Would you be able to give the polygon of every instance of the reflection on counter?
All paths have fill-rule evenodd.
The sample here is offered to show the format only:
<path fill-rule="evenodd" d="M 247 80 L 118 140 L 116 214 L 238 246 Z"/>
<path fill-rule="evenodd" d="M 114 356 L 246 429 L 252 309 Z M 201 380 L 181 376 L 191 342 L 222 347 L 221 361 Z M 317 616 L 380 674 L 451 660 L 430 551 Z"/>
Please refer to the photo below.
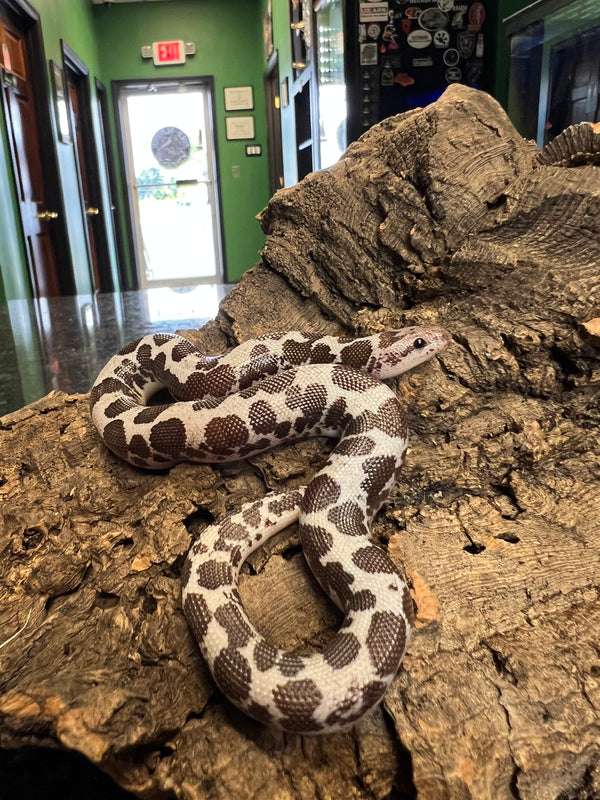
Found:
<path fill-rule="evenodd" d="M 233 284 L 211 284 L 190 288 L 164 288 L 133 292 L 24 300 L 12 300 L 0 305 L 0 326 L 5 344 L 0 353 L 0 417 L 40 398 L 53 388 L 69 393 L 88 391 L 101 368 L 111 356 L 132 340 L 151 332 L 173 332 L 177 330 L 196 329 L 215 316 L 220 302 Z"/>

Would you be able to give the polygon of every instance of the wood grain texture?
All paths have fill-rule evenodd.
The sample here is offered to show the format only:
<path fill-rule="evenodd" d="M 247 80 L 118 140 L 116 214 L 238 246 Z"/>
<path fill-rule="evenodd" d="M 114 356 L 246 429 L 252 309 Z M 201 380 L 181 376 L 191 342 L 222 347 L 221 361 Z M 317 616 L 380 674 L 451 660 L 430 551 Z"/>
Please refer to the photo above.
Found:
<path fill-rule="evenodd" d="M 0 421 L 0 644 L 12 638 L 0 650 L 0 744 L 5 747 L 48 746 L 76 749 L 140 798 L 212 798 L 488 800 L 584 800 L 600 796 L 600 334 L 600 166 L 579 158 L 575 167 L 540 163 L 535 147 L 520 138 L 498 104 L 485 94 L 453 85 L 435 105 L 384 121 L 351 146 L 339 164 L 275 195 L 260 219 L 268 240 L 261 260 L 225 299 L 216 320 L 188 337 L 213 354 L 267 330 L 287 328 L 365 333 L 418 322 L 443 324 L 454 340 L 438 359 L 401 378 L 397 391 L 407 408 L 412 438 L 403 475 L 372 530 L 406 572 L 418 611 L 417 628 L 403 666 L 382 707 L 349 733 L 314 739 L 276 735 L 238 713 L 215 688 L 187 628 L 180 606 L 180 571 L 186 551 L 207 522 L 274 488 L 306 484 L 332 446 L 322 441 L 300 442 L 225 468 L 186 465 L 153 475 L 121 463 L 103 448 L 90 422 L 86 397 L 54 394 Z M 321 645 L 339 622 L 338 614 L 306 571 L 293 528 L 251 558 L 239 587 L 253 621 L 276 644 L 304 649 Z"/>

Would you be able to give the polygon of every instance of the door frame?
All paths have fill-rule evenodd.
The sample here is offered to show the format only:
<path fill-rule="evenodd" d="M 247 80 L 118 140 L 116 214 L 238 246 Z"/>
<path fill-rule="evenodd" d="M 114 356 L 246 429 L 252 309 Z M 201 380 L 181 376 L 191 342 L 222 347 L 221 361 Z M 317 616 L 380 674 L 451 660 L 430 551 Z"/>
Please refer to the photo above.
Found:
<path fill-rule="evenodd" d="M 61 184 L 57 150 L 54 136 L 48 136 L 48 131 L 53 131 L 49 87 L 47 62 L 43 40 L 40 15 L 26 0 L 0 0 L 0 9 L 15 27 L 21 31 L 25 39 L 28 70 L 33 92 L 33 99 L 38 131 L 40 155 L 44 177 L 44 193 L 47 208 L 58 209 L 59 215 L 49 229 L 57 267 L 56 280 L 61 295 L 71 295 L 76 293 L 74 266 L 69 244 L 64 201 L 60 188 Z M 20 235 L 22 239 L 27 260 L 28 277 L 32 293 L 35 297 L 36 282 L 30 256 L 25 241 L 22 222 L 20 222 Z M 13 178 L 18 168 L 17 157 L 8 136 Z M 5 116 L 6 112 L 3 92 L 1 94 Z"/>
<path fill-rule="evenodd" d="M 80 122 L 88 187 L 93 203 L 97 203 L 101 213 L 92 219 L 97 261 L 97 279 L 94 275 L 88 224 L 82 185 L 82 178 L 76 150 L 77 144 L 74 136 L 73 149 L 78 179 L 83 228 L 88 251 L 88 256 L 94 291 L 111 292 L 115 289 L 110 266 L 111 262 L 106 219 L 105 218 L 98 152 L 94 131 L 94 124 L 92 114 L 92 100 L 89 69 L 85 63 L 62 38 L 60 44 L 66 85 L 68 72 L 74 77 L 79 102 Z M 69 100 L 69 114 L 73 113 Z"/>
<path fill-rule="evenodd" d="M 221 192 L 220 161 L 219 157 L 214 75 L 201 75 L 195 76 L 133 79 L 111 81 L 114 120 L 117 132 L 119 167 L 121 177 L 121 189 L 127 212 L 125 221 L 131 268 L 131 280 L 126 288 L 136 290 L 140 288 L 140 275 L 138 267 L 137 245 L 133 222 L 136 211 L 133 207 L 132 199 L 127 184 L 128 168 L 126 156 L 127 139 L 123 124 L 120 102 L 121 91 L 129 87 L 153 85 L 188 85 L 205 84 L 209 90 L 208 112 L 209 120 L 208 129 L 212 134 L 213 167 L 215 207 L 218 214 L 218 222 L 217 231 L 222 271 L 221 281 L 228 282 L 224 224 Z M 210 279 L 198 282 L 210 283 Z"/>

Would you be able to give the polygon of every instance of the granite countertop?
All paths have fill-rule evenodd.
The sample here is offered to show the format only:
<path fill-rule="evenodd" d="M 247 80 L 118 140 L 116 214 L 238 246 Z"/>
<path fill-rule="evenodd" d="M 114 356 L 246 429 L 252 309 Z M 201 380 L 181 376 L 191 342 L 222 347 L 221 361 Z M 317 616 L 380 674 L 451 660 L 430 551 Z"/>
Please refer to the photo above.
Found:
<path fill-rule="evenodd" d="M 54 388 L 68 393 L 88 391 L 100 370 L 111 356 L 131 341 L 151 332 L 173 332 L 177 330 L 196 329 L 215 316 L 219 303 L 234 284 L 209 284 L 190 288 L 160 288 L 141 291 L 31 300 L 12 300 L 0 305 L 0 329 L 6 344 L 0 351 L 0 417 L 40 398 Z"/>

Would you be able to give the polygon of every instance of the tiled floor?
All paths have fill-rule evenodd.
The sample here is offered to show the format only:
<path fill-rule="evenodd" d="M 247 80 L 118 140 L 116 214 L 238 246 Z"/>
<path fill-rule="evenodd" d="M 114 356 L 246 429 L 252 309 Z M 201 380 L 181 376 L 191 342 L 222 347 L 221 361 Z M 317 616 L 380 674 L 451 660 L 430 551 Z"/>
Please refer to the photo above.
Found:
<path fill-rule="evenodd" d="M 219 303 L 231 288 L 232 284 L 211 284 L 182 289 L 153 289 L 135 292 L 40 299 L 36 301 L 14 300 L 0 305 L 0 334 L 5 344 L 0 351 L 0 417 L 42 397 L 53 388 L 69 392 L 87 392 L 101 368 L 111 356 L 132 340 L 151 332 L 173 332 L 179 329 L 192 329 L 200 327 L 215 316 Z"/>

